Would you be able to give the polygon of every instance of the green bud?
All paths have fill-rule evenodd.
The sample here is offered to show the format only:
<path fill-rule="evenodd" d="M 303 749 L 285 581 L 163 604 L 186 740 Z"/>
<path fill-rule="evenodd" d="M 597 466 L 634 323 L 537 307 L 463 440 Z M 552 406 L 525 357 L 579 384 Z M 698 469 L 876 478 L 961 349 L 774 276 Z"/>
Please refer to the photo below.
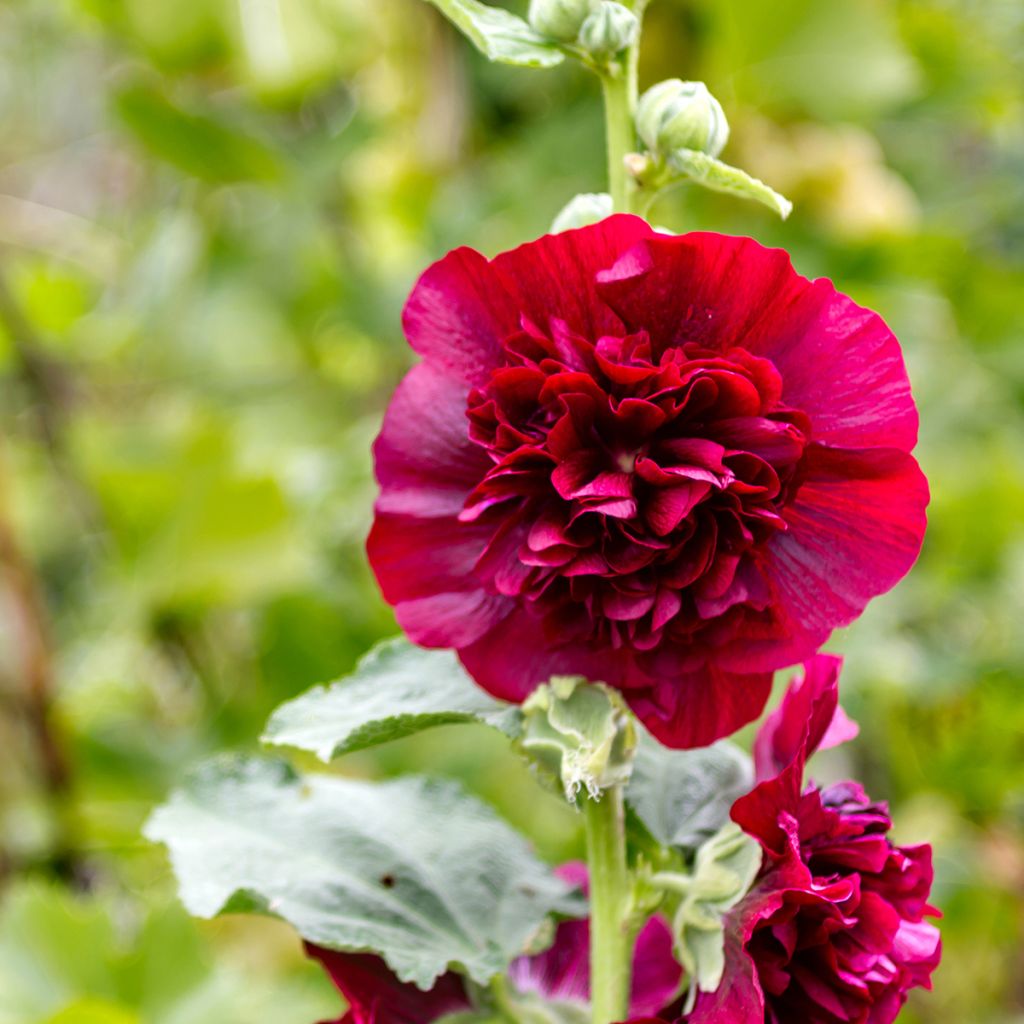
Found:
<path fill-rule="evenodd" d="M 524 724 L 519 744 L 542 778 L 563 790 L 568 800 L 573 803 L 583 787 L 591 798 L 598 799 L 603 791 L 629 781 L 636 745 L 636 734 L 633 720 L 620 695 L 602 684 L 590 684 L 581 677 L 555 677 L 539 688 L 523 703 Z"/>
<path fill-rule="evenodd" d="M 531 0 L 528 13 L 529 25 L 540 35 L 562 42 L 570 43 L 575 41 L 585 20 L 595 5 L 595 0 Z"/>
<path fill-rule="evenodd" d="M 652 875 L 649 883 L 669 894 L 674 894 L 678 900 L 672 923 L 676 954 L 691 981 L 685 1013 L 692 1011 L 698 992 L 714 992 L 720 984 L 725 966 L 724 943 L 724 917 L 749 891 L 760 869 L 762 857 L 760 845 L 730 821 L 698 849 L 691 873 L 663 872 Z"/>
<path fill-rule="evenodd" d="M 579 33 L 578 41 L 581 47 L 597 58 L 608 58 L 613 56 L 634 43 L 639 32 L 639 20 L 630 10 L 613 0 L 601 0 L 583 23 Z"/>
<path fill-rule="evenodd" d="M 612 197 L 607 193 L 586 193 L 577 195 L 565 205 L 555 218 L 551 227 L 552 234 L 597 223 L 612 214 L 613 208 Z"/>
<path fill-rule="evenodd" d="M 638 100 L 636 115 L 636 126 L 639 135 L 651 152 L 664 155 L 676 150 L 685 149 L 706 153 L 713 157 L 719 154 L 728 140 L 729 127 L 722 107 L 702 82 L 684 82 L 678 79 L 670 79 L 648 89 Z"/>

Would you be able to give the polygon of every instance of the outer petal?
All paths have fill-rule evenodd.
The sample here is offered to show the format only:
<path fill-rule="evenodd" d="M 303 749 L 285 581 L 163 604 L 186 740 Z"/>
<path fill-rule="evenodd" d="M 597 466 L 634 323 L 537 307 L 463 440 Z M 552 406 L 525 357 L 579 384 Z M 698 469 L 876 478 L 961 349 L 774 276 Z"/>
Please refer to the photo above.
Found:
<path fill-rule="evenodd" d="M 440 977 L 430 991 L 425 992 L 412 984 L 399 981 L 381 958 L 371 954 L 335 952 L 307 943 L 305 948 L 309 956 L 320 961 L 337 987 L 349 1004 L 349 1012 L 335 1024 L 426 1024 L 446 1014 L 466 1009 L 470 1006 L 461 977 L 450 972 Z"/>
<path fill-rule="evenodd" d="M 838 704 L 838 680 L 843 658 L 821 654 L 804 664 L 804 674 L 790 684 L 778 709 L 765 719 L 754 741 L 754 757 L 758 782 L 776 775 L 799 757 L 809 758 L 817 749 L 828 749 L 855 737 L 859 728 L 847 717 Z"/>
<path fill-rule="evenodd" d="M 466 498 L 492 464 L 481 448 L 469 439 L 466 416 L 467 385 L 429 364 L 420 364 L 409 372 L 397 389 L 388 407 L 381 431 L 373 447 L 375 474 L 382 490 L 376 505 L 376 512 L 409 514 L 423 517 L 454 516 L 462 510 Z"/>
<path fill-rule="evenodd" d="M 759 716 L 771 691 L 772 674 L 768 672 L 749 674 L 730 673 L 712 663 L 678 677 L 668 679 L 648 689 L 626 690 L 624 694 L 629 705 L 652 734 L 666 746 L 677 748 L 702 747 L 732 733 Z"/>
<path fill-rule="evenodd" d="M 778 599 L 799 631 L 817 636 L 854 620 L 872 598 L 891 589 L 910 569 L 919 553 L 926 526 L 927 482 L 913 457 L 892 449 L 850 451 L 812 447 L 803 462 L 806 475 L 795 501 L 783 513 L 789 529 L 771 540 L 764 568 Z"/>
<path fill-rule="evenodd" d="M 415 285 L 403 311 L 403 327 L 411 347 L 441 370 L 464 382 L 481 383 L 502 360 L 501 341 L 519 327 L 518 310 L 504 289 L 498 276 L 484 257 L 473 249 L 461 248 L 452 252 L 426 270 Z"/>
<path fill-rule="evenodd" d="M 783 376 L 783 402 L 810 414 L 817 440 L 852 447 L 886 445 L 910 451 L 917 439 L 917 418 L 899 344 L 880 316 L 855 304 L 825 279 L 812 282 L 796 273 L 786 252 L 764 247 L 751 239 L 708 233 L 693 233 L 677 237 L 657 236 L 642 241 L 600 277 L 600 292 L 632 331 L 646 327 L 659 347 L 690 341 L 724 349 L 738 344 L 755 354 L 769 356 Z"/>
<path fill-rule="evenodd" d="M 485 636 L 458 651 L 460 659 L 478 684 L 495 696 L 513 702 L 521 702 L 539 685 L 554 675 L 582 675 L 593 681 L 603 681 L 614 687 L 636 685 L 636 670 L 632 653 L 624 650 L 613 652 L 597 650 L 588 644 L 555 645 L 545 638 L 541 621 L 522 606 L 513 606 L 510 599 L 510 613 Z"/>
<path fill-rule="evenodd" d="M 516 306 L 529 321 L 546 327 L 550 320 L 562 320 L 569 329 L 595 342 L 602 336 L 621 329 L 620 319 L 604 303 L 597 290 L 597 276 L 640 240 L 654 235 L 653 230 L 642 218 L 626 215 L 616 215 L 590 226 L 545 236 L 496 257 L 490 265 L 500 277 L 507 292 L 513 296 Z"/>

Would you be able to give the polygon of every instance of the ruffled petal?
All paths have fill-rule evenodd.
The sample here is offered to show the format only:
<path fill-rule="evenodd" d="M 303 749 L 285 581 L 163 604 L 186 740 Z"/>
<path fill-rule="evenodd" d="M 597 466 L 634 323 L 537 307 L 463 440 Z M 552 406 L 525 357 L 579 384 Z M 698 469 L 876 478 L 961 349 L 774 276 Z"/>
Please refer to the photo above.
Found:
<path fill-rule="evenodd" d="M 729 735 L 759 716 L 771 691 L 772 676 L 770 672 L 743 675 L 727 672 L 712 663 L 664 681 L 645 689 L 626 690 L 625 696 L 632 710 L 659 741 L 672 748 L 689 748 L 706 746 L 720 738 Z"/>
<path fill-rule="evenodd" d="M 412 984 L 400 982 L 381 958 L 371 954 L 338 952 L 307 943 L 305 947 L 307 954 L 321 963 L 335 985 L 349 1004 L 349 1012 L 336 1024 L 427 1024 L 446 1014 L 471 1008 L 462 979 L 452 972 L 441 976 L 430 990 L 425 992 Z"/>
<path fill-rule="evenodd" d="M 796 632 L 817 636 L 854 621 L 872 598 L 891 589 L 909 571 L 919 553 L 926 526 L 927 482 L 913 457 L 894 449 L 846 450 L 812 447 L 804 459 L 805 476 L 795 501 L 782 512 L 789 529 L 771 539 L 763 567 Z"/>
<path fill-rule="evenodd" d="M 604 335 L 618 332 L 622 326 L 619 318 L 601 299 L 597 290 L 597 274 L 613 265 L 620 256 L 640 240 L 653 235 L 653 230 L 642 218 L 617 214 L 597 224 L 542 237 L 496 257 L 491 265 L 525 319 L 544 328 L 557 321 L 561 321 L 560 331 L 567 329 L 595 342 Z"/>
<path fill-rule="evenodd" d="M 411 370 L 396 390 L 385 416 L 381 432 L 373 446 L 375 474 L 382 489 L 375 510 L 385 513 L 400 513 L 429 517 L 459 514 L 470 492 L 491 465 L 485 453 L 470 440 L 466 416 L 467 386 L 429 364 L 420 364 Z"/>
<path fill-rule="evenodd" d="M 412 348 L 436 367 L 461 381 L 476 384 L 484 382 L 494 368 L 502 363 L 502 341 L 520 326 L 518 307 L 504 289 L 500 278 L 482 254 L 464 247 L 455 250 L 427 269 L 417 281 L 403 311 L 402 321 L 405 334 Z"/>
<path fill-rule="evenodd" d="M 810 415 L 816 440 L 851 447 L 886 445 L 909 451 L 916 443 L 918 419 L 898 342 L 879 315 L 855 304 L 825 279 L 811 281 L 797 274 L 786 251 L 765 248 L 752 239 L 709 233 L 692 233 L 674 237 L 658 235 L 644 240 L 600 276 L 599 292 L 630 330 L 646 329 L 659 349 L 689 341 L 723 349 L 739 344 L 752 353 L 769 357 L 783 378 L 782 402 Z"/>
<path fill-rule="evenodd" d="M 838 704 L 838 680 L 843 658 L 821 654 L 804 664 L 804 673 L 790 684 L 778 709 L 767 717 L 757 733 L 753 748 L 757 780 L 762 781 L 776 775 L 798 758 L 809 758 L 817 749 L 828 749 L 855 737 L 859 728 L 847 717 Z"/>

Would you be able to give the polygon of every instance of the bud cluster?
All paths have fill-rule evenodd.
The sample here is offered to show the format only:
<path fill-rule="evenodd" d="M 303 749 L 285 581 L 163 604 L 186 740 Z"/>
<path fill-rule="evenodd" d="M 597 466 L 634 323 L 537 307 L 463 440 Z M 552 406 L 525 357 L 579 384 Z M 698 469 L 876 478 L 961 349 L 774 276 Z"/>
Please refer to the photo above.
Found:
<path fill-rule="evenodd" d="M 639 33 L 639 19 L 626 6 L 613 0 L 531 0 L 528 16 L 530 27 L 540 35 L 565 45 L 577 45 L 595 61 L 607 61 L 634 43 Z"/>

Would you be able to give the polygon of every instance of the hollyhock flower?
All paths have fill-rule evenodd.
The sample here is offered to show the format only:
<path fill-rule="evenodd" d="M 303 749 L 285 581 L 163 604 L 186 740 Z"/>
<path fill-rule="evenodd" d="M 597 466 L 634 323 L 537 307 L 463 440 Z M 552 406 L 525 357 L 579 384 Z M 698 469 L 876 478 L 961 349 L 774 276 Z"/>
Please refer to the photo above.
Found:
<path fill-rule="evenodd" d="M 726 916 L 726 973 L 717 992 L 700 994 L 688 1024 L 764 1021 L 775 1024 L 891 1024 L 914 986 L 930 987 L 930 976 L 940 958 L 939 930 L 924 918 L 938 915 L 927 903 L 932 881 L 931 847 L 896 847 L 887 836 L 891 823 L 885 805 L 871 802 L 859 784 L 847 781 L 824 789 L 803 785 L 805 761 L 819 746 L 851 736 L 856 727 L 836 710 L 839 659 L 820 655 L 807 664 L 805 677 L 790 689 L 778 713 L 769 718 L 757 742 L 758 773 L 765 780 L 733 806 L 732 818 L 762 845 L 765 860 L 751 893 Z"/>
<path fill-rule="evenodd" d="M 757 717 L 767 697 L 773 670 L 812 655 L 835 627 L 848 623 L 907 572 L 918 553 L 925 525 L 926 483 L 910 453 L 916 441 L 917 419 L 898 343 L 881 318 L 842 295 L 827 280 L 810 281 L 795 273 L 787 255 L 747 239 L 704 233 L 672 237 L 656 233 L 640 218 L 621 215 L 584 228 L 542 238 L 489 261 L 469 248 L 454 251 L 424 272 L 406 304 L 403 328 L 422 360 L 397 388 L 374 449 L 380 492 L 367 551 L 383 591 L 409 637 L 426 647 L 453 647 L 478 683 L 498 697 L 519 702 L 551 675 L 578 674 L 618 687 L 651 732 L 670 746 L 702 746 Z"/>
<path fill-rule="evenodd" d="M 397 979 L 381 958 L 370 954 L 335 952 L 307 943 L 307 953 L 321 962 L 351 1008 L 336 1024 L 426 1024 L 446 1014 L 468 1009 L 471 1005 L 461 976 L 451 971 L 438 979 L 428 993 Z M 586 919 L 559 922 L 552 946 L 538 955 L 520 957 L 510 966 L 509 979 L 519 994 L 534 994 L 546 1000 L 585 1006 L 589 1003 L 589 923 Z M 634 1024 L 666 1007 L 677 996 L 683 971 L 673 957 L 671 929 L 663 919 L 654 916 L 641 930 L 635 946 L 630 1014 L 637 1019 Z M 584 890 L 587 885 L 587 870 L 580 862 L 561 865 L 556 874 Z"/>

